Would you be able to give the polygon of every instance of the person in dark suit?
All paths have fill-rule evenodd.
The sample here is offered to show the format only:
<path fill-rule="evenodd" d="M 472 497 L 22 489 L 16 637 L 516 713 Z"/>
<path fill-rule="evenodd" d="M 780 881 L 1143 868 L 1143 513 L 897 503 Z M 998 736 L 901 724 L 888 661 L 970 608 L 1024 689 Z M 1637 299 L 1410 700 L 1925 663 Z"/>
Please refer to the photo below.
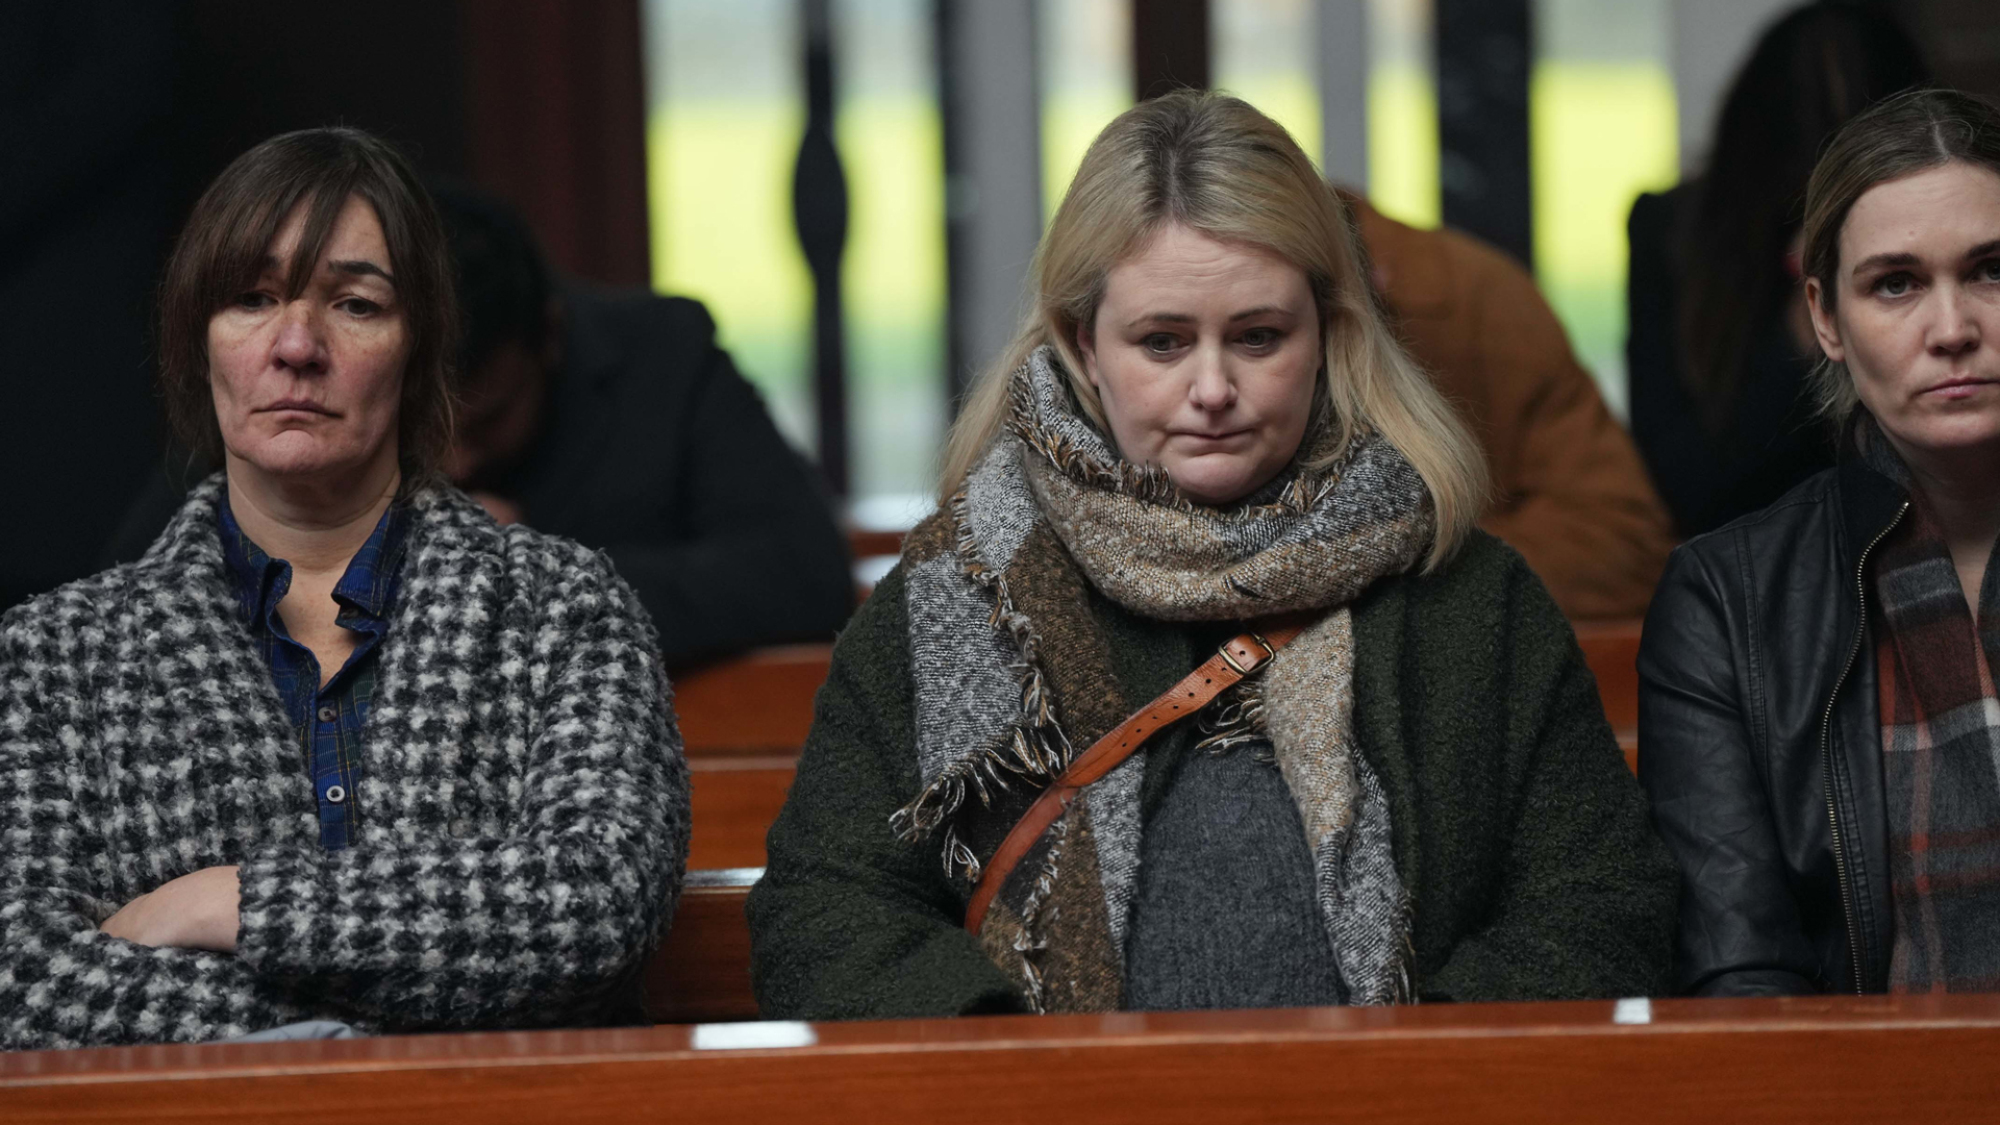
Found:
<path fill-rule="evenodd" d="M 852 609 L 853 587 L 845 544 L 822 482 L 778 432 L 757 394 L 717 343 L 715 325 L 699 302 L 636 290 L 605 289 L 558 277 L 549 270 L 523 222 L 506 207 L 469 189 L 443 185 L 436 192 L 456 259 L 465 328 L 459 352 L 461 387 L 457 440 L 445 467 L 449 476 L 503 522 L 518 522 L 604 550 L 653 618 L 668 665 L 678 667 L 764 644 L 830 638 Z M 193 474 L 170 457 L 169 468 L 148 486 L 114 541 L 112 562 L 136 558 L 163 525 Z"/>
<path fill-rule="evenodd" d="M 176 46 L 182 5 L 110 0 L 99 4 L 0 4 L 0 149 L 11 154 L 0 180 L 0 421 L 0 520 L 9 550 L 0 550 L 0 610 L 93 572 L 104 538 L 117 526 L 124 497 L 145 478 L 155 440 L 155 408 L 148 391 L 149 351 L 146 331 L 159 269 L 177 223 L 174 127 L 180 58 Z"/>

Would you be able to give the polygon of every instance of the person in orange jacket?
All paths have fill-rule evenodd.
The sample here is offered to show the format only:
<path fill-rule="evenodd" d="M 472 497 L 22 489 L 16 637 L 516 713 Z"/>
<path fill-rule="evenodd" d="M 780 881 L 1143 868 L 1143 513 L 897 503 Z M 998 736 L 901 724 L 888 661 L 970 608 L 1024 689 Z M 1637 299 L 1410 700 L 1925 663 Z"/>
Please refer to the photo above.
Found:
<path fill-rule="evenodd" d="M 1494 487 L 1481 527 L 1519 550 L 1571 619 L 1637 617 L 1644 612 L 1674 541 L 1670 521 L 1628 434 L 1611 415 L 1530 274 L 1502 252 L 1461 232 L 1413 228 L 1382 215 L 1353 193 L 1343 190 L 1372 263 L 1374 284 L 1407 351 L 1431 373 L 1437 386 L 1463 413 L 1484 447 Z"/>

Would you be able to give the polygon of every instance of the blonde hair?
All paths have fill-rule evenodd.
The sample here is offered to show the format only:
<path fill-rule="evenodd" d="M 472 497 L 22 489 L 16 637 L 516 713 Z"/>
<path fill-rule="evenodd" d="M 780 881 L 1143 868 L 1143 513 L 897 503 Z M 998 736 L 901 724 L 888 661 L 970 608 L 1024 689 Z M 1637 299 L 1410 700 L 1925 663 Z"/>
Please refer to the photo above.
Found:
<path fill-rule="evenodd" d="M 1456 550 L 1482 511 L 1487 486 L 1483 456 L 1471 433 L 1393 337 L 1369 287 L 1364 255 L 1344 205 L 1283 128 L 1237 97 L 1183 89 L 1143 103 L 1118 116 L 1093 142 L 1037 250 L 1032 267 L 1034 304 L 1012 342 L 978 380 L 946 442 L 940 485 L 941 498 L 953 496 L 1001 431 L 1010 409 L 1010 378 L 1038 346 L 1051 345 L 1061 357 L 1078 404 L 1103 433 L 1111 432 L 1077 352 L 1078 330 L 1094 320 L 1109 272 L 1169 224 L 1276 253 L 1305 272 L 1318 306 L 1325 352 L 1315 394 L 1314 424 L 1334 428 L 1330 452 L 1304 468 L 1322 470 L 1340 458 L 1353 440 L 1373 430 L 1401 452 L 1423 480 L 1434 503 L 1438 529 L 1425 569 L 1436 568 Z"/>

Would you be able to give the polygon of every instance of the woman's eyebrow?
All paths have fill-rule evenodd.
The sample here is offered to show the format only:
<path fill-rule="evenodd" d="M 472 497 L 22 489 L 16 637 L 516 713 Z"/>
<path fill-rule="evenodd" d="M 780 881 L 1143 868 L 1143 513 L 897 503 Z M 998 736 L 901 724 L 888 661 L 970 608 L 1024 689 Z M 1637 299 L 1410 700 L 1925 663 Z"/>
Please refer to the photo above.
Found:
<path fill-rule="evenodd" d="M 327 264 L 337 272 L 350 275 L 361 275 L 378 277 L 394 287 L 395 279 L 387 270 L 369 260 L 333 260 Z"/>
<path fill-rule="evenodd" d="M 1857 276 L 1879 269 L 1912 267 L 1922 265 L 1921 258 L 1916 254 L 1905 252 L 1875 254 L 1862 259 L 1855 264 L 1851 273 Z M 1969 248 L 1962 256 L 1962 260 L 1971 261 L 1990 256 L 2000 251 L 2000 239 L 1991 239 Z"/>
<path fill-rule="evenodd" d="M 1921 260 L 1916 254 L 1905 252 L 1881 253 L 1863 258 L 1852 267 L 1851 273 L 1857 276 L 1876 269 L 1887 268 L 1900 268 L 1921 265 Z"/>
<path fill-rule="evenodd" d="M 1969 261 L 1990 256 L 2000 251 L 2000 239 L 1992 239 L 1970 248 L 1964 255 L 1964 259 Z"/>
<path fill-rule="evenodd" d="M 1287 314 L 1290 310 L 1274 305 L 1267 305 L 1258 306 L 1235 313 L 1230 318 L 1231 322 L 1271 314 Z"/>

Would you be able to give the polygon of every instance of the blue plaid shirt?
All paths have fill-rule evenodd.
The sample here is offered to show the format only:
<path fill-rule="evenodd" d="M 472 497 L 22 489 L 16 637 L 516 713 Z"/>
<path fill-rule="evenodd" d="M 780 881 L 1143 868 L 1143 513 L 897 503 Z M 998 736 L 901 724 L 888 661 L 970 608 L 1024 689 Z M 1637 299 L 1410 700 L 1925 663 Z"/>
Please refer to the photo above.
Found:
<path fill-rule="evenodd" d="M 340 607 L 336 623 L 358 634 L 356 647 L 341 669 L 321 687 L 321 667 L 311 650 L 291 639 L 277 608 L 292 583 L 292 564 L 269 556 L 241 531 L 225 495 L 219 511 L 222 549 L 238 600 L 240 616 L 265 659 L 312 778 L 317 799 L 321 845 L 329 850 L 348 847 L 359 829 L 357 785 L 362 773 L 362 736 L 374 687 L 378 650 L 388 631 L 390 613 L 398 587 L 408 525 L 407 508 L 393 503 L 345 570 L 332 595 Z"/>

